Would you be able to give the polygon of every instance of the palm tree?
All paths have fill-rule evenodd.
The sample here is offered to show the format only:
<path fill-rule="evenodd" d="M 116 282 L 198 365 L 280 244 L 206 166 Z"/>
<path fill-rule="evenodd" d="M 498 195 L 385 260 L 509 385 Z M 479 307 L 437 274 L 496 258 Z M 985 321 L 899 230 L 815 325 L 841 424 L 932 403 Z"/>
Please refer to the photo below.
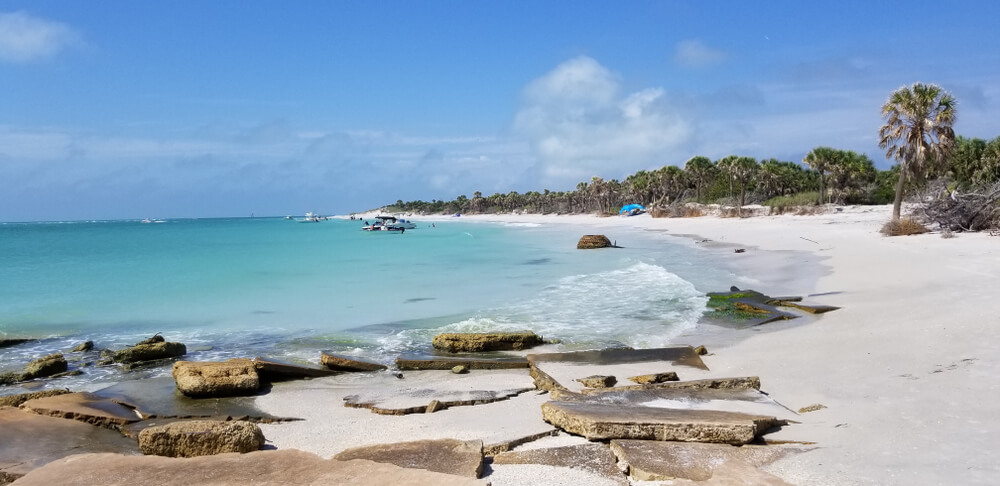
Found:
<path fill-rule="evenodd" d="M 745 203 L 746 188 L 752 178 L 757 172 L 759 167 L 755 158 L 746 156 L 740 156 L 732 164 L 731 169 L 732 177 L 739 183 L 740 189 L 740 193 L 738 203 L 738 213 L 742 218 L 742 207 Z"/>
<path fill-rule="evenodd" d="M 831 169 L 837 162 L 837 160 L 840 155 L 840 151 L 829 147 L 816 147 L 804 157 L 803 162 L 808 165 L 819 173 L 819 204 L 824 204 L 825 200 L 825 173 Z"/>
<path fill-rule="evenodd" d="M 694 156 L 685 163 L 684 171 L 688 174 L 688 178 L 694 183 L 696 191 L 696 199 L 700 204 L 702 193 L 702 188 L 710 182 L 714 175 L 715 168 L 710 159 L 703 156 Z"/>
<path fill-rule="evenodd" d="M 953 127 L 956 120 L 956 99 L 937 85 L 915 83 L 911 86 L 900 88 L 891 94 L 881 110 L 886 122 L 879 130 L 879 146 L 886 150 L 886 157 L 899 160 L 901 170 L 896 186 L 892 219 L 899 220 L 904 184 L 907 177 L 920 177 L 930 165 L 943 163 L 954 146 L 955 138 Z"/>
<path fill-rule="evenodd" d="M 734 165 L 739 156 L 731 155 L 723 158 L 716 162 L 716 166 L 719 170 L 727 175 L 729 182 L 729 198 L 732 202 L 734 198 L 734 182 L 735 178 L 734 169 Z"/>

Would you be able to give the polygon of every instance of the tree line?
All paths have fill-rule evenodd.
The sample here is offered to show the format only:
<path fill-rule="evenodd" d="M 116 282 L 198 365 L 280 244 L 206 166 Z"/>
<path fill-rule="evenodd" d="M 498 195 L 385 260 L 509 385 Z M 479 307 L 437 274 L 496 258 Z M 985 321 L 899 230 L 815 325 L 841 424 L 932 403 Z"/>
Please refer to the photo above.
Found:
<path fill-rule="evenodd" d="M 616 214 L 623 205 L 637 203 L 649 208 L 696 202 L 736 207 L 739 212 L 747 203 L 780 206 L 819 204 L 894 204 L 894 219 L 898 219 L 900 203 L 904 195 L 916 193 L 930 181 L 945 181 L 951 191 L 971 191 L 1000 182 L 1000 136 L 991 140 L 955 136 L 952 127 L 955 120 L 956 100 L 938 86 L 916 83 L 893 92 L 881 110 L 886 123 L 879 130 L 879 146 L 886 151 L 886 156 L 899 162 L 887 170 L 878 170 L 866 154 L 824 146 L 815 147 L 799 162 L 731 155 L 714 161 L 704 156 L 692 157 L 682 164 L 668 164 L 653 170 L 640 170 L 620 180 L 595 176 L 568 191 L 540 191 L 497 193 L 487 196 L 476 190 L 471 198 L 461 195 L 450 201 L 396 201 L 388 210 L 430 213 L 503 213 L 517 211 L 535 213 L 589 213 Z"/>

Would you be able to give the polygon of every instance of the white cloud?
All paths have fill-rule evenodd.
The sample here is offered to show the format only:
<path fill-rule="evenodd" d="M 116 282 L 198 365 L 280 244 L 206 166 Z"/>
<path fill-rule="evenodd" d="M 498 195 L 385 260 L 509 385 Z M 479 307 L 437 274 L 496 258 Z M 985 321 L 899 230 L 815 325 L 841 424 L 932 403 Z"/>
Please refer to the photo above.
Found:
<path fill-rule="evenodd" d="M 718 64 L 725 60 L 728 56 L 724 52 L 710 47 L 706 45 L 699 40 L 686 40 L 677 44 L 674 55 L 674 60 L 678 65 L 688 68 L 703 68 Z"/>
<path fill-rule="evenodd" d="M 588 179 L 597 173 L 607 177 L 662 163 L 663 155 L 684 143 L 690 136 L 690 127 L 672 108 L 663 89 L 649 88 L 622 96 L 619 78 L 591 58 L 579 57 L 565 62 L 527 86 L 523 103 L 514 119 L 514 131 L 529 141 L 538 160 L 543 183 L 566 185 Z"/>
<path fill-rule="evenodd" d="M 61 50 L 78 42 L 79 38 L 76 32 L 63 23 L 47 20 L 31 16 L 23 12 L 0 13 L 0 60 L 8 62 L 26 62 L 50 57 L 56 55 Z"/>

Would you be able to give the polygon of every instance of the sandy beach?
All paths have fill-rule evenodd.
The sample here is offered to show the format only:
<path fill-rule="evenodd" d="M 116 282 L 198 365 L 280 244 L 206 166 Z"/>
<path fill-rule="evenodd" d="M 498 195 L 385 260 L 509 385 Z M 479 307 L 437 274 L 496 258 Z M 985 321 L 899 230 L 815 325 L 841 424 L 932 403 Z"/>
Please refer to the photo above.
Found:
<path fill-rule="evenodd" d="M 775 216 L 734 219 L 709 217 L 677 218 L 513 215 L 461 216 L 469 220 L 583 225 L 615 239 L 615 231 L 627 227 L 663 231 L 695 242 L 707 239 L 748 249 L 739 255 L 760 283 L 753 288 L 772 295 L 791 291 L 813 294 L 809 301 L 842 307 L 805 325 L 789 327 L 777 332 L 758 332 L 738 341 L 713 343 L 713 355 L 704 358 L 713 371 L 731 375 L 760 375 L 764 390 L 794 410 L 817 402 L 828 408 L 803 415 L 803 424 L 794 427 L 794 439 L 815 442 L 820 448 L 770 465 L 767 470 L 793 484 L 990 484 L 1000 472 L 994 457 L 1000 425 L 994 417 L 996 399 L 1000 399 L 1000 343 L 997 339 L 1000 310 L 994 292 L 1000 282 L 1000 238 L 983 234 L 960 234 L 948 240 L 937 234 L 887 238 L 877 232 L 889 218 L 890 207 L 846 207 L 830 214 L 811 216 Z M 826 270 L 809 290 L 788 281 L 795 262 L 783 261 L 783 254 L 802 258 L 802 253 L 821 260 Z"/>

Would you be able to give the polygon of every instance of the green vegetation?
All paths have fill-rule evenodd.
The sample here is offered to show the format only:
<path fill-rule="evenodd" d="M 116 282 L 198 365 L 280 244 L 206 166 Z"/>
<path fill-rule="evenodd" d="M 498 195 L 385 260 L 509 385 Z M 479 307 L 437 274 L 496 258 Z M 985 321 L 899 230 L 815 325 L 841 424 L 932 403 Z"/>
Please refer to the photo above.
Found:
<path fill-rule="evenodd" d="M 595 176 L 589 181 L 579 182 L 574 190 L 495 193 L 489 196 L 476 191 L 471 198 L 462 195 L 451 201 L 397 201 L 386 210 L 422 213 L 583 213 L 616 214 L 624 204 L 639 203 L 663 215 L 687 215 L 681 205 L 690 202 L 719 204 L 736 208 L 739 215 L 746 204 L 762 204 L 783 209 L 832 202 L 838 204 L 894 204 L 893 216 L 897 220 L 904 195 L 921 196 L 924 205 L 931 181 L 942 181 L 952 199 L 958 192 L 978 194 L 983 203 L 968 203 L 965 212 L 974 212 L 977 228 L 1000 226 L 1000 221 L 993 221 L 993 206 L 983 209 L 982 204 L 995 205 L 997 191 L 989 186 L 1000 184 L 1000 137 L 989 141 L 956 137 L 952 129 L 955 118 L 956 100 L 936 85 L 917 84 L 894 91 L 881 110 L 886 123 L 879 131 L 879 146 L 898 163 L 888 170 L 877 170 L 868 155 L 824 146 L 816 147 L 805 156 L 801 163 L 736 155 L 730 155 L 715 161 L 703 156 L 695 156 L 683 163 L 673 162 L 656 169 L 638 171 L 625 177 L 622 181 Z M 975 229 L 963 223 L 949 223 L 955 230 Z"/>
<path fill-rule="evenodd" d="M 733 301 L 735 299 L 751 297 L 754 294 L 746 293 L 728 293 L 722 294 L 708 293 L 709 300 L 706 306 L 713 311 L 713 317 L 724 319 L 739 321 L 747 321 L 761 318 L 760 313 L 737 307 Z"/>

